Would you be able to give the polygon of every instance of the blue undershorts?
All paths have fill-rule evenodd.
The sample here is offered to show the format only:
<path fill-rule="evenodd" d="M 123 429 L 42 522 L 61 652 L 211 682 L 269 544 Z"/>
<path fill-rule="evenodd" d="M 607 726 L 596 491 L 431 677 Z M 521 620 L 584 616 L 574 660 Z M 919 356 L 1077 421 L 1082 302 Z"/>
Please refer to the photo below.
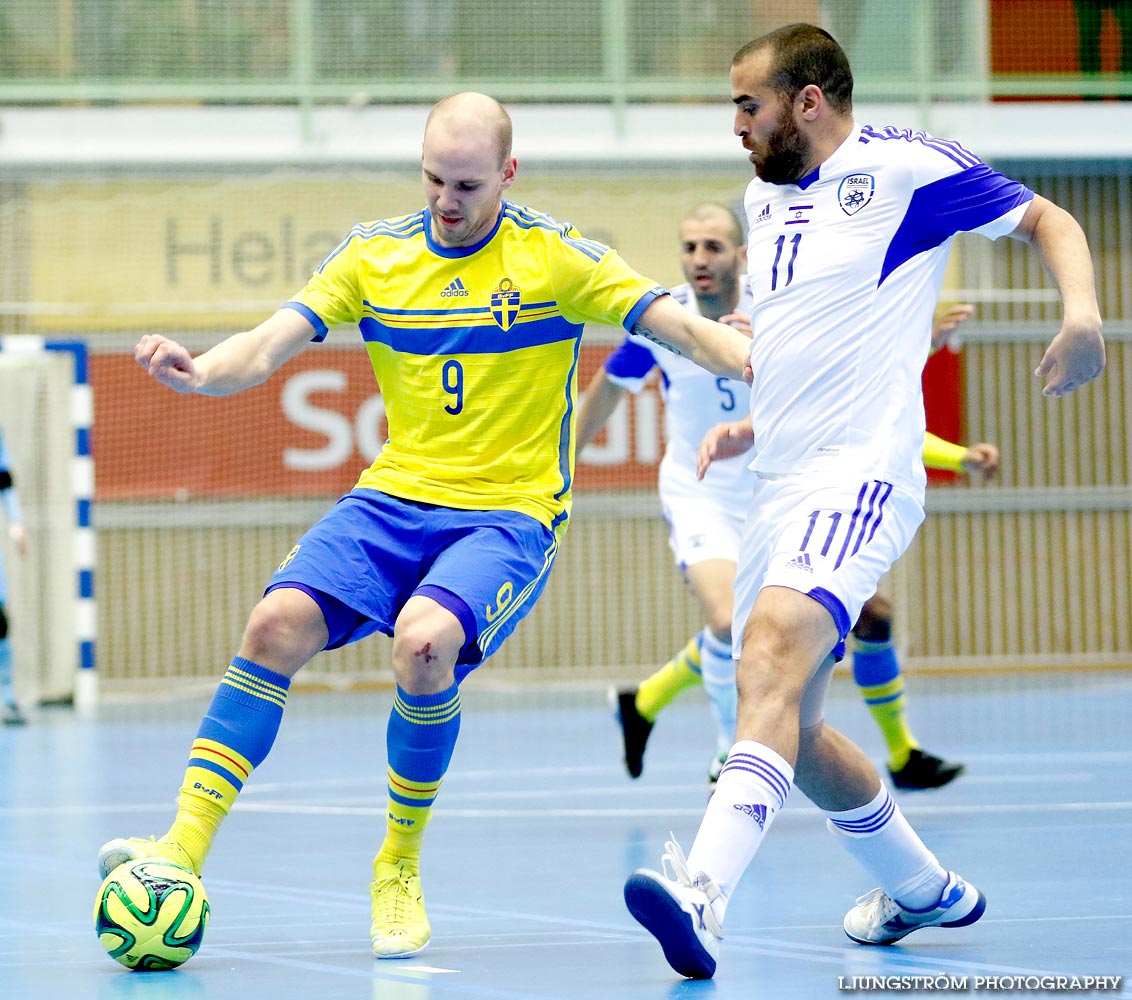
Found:
<path fill-rule="evenodd" d="M 302 590 L 318 603 L 329 629 L 328 649 L 342 647 L 377 632 L 392 636 L 397 615 L 412 595 L 427 596 L 453 613 L 464 627 L 466 641 L 457 659 L 457 681 L 495 650 L 530 610 L 545 587 L 559 545 L 555 532 L 528 515 L 506 510 L 464 510 L 405 500 L 375 490 L 358 489 L 345 496 L 305 533 L 276 571 L 264 593 L 286 586 Z"/>

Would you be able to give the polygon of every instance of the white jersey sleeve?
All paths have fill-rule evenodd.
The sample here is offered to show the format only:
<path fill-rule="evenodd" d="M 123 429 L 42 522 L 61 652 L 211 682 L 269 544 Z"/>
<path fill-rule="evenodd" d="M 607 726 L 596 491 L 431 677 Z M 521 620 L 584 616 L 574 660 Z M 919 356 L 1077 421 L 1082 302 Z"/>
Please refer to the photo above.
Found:
<path fill-rule="evenodd" d="M 664 426 L 665 450 L 660 469 L 661 499 L 714 493 L 744 512 L 751 495 L 753 476 L 749 469 L 750 456 L 714 463 L 701 482 L 696 475 L 696 458 L 700 443 L 709 429 L 718 423 L 737 419 L 744 414 L 749 388 L 744 382 L 714 375 L 689 360 L 643 338 L 630 334 L 605 362 L 607 379 L 635 393 L 639 392 L 653 368 L 660 369 L 661 391 L 665 406 Z M 691 287 L 685 284 L 671 290 L 672 297 L 687 309 L 700 315 Z M 745 281 L 737 310 L 749 313 L 751 304 Z"/>

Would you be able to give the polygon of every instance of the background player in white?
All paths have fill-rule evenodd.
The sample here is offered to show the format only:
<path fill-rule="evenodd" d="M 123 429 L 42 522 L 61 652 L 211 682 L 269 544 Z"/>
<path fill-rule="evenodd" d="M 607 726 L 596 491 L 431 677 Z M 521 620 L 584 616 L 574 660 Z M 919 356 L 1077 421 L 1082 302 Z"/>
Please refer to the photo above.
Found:
<path fill-rule="evenodd" d="M 748 391 L 743 383 L 716 376 L 661 347 L 629 334 L 591 379 L 578 418 L 579 448 L 593 439 L 628 392 L 639 393 L 654 369 L 660 370 L 665 401 L 665 453 L 659 469 L 659 491 L 674 556 L 702 610 L 706 626 L 661 668 L 638 685 L 611 692 L 623 739 L 625 766 L 633 779 L 642 774 L 644 749 L 658 714 L 683 691 L 703 683 L 716 725 L 717 747 L 709 762 L 708 781 L 713 785 L 734 740 L 736 708 L 735 672 L 731 646 L 732 592 L 742 524 L 755 482 L 750 453 L 711 468 L 700 482 L 695 470 L 700 442 L 716 421 L 731 421 Z M 853 675 L 887 745 L 889 773 L 898 789 L 940 788 L 962 773 L 964 766 L 923 751 L 907 720 L 903 679 L 892 636 L 893 606 L 882 594 L 868 599 L 854 628 Z M 741 223 L 727 206 L 707 201 L 688 210 L 680 224 L 680 260 L 687 283 L 672 290 L 673 297 L 693 311 L 749 332 L 750 299 L 744 277 L 746 258 Z M 998 448 L 987 443 L 964 448 L 927 434 L 924 457 L 927 465 L 991 477 L 998 467 Z M 974 311 L 968 304 L 951 307 L 933 325 L 933 342 L 942 341 Z"/>
<path fill-rule="evenodd" d="M 597 435 L 627 391 L 639 392 L 653 368 L 660 368 L 665 401 L 665 452 L 659 468 L 659 490 L 674 556 L 702 610 L 706 626 L 645 685 L 640 711 L 636 705 L 638 688 L 615 694 L 625 741 L 627 767 L 631 776 L 640 776 L 645 742 L 657 713 L 681 691 L 702 681 L 716 722 L 718 747 L 708 777 L 718 773 L 718 753 L 725 755 L 733 742 L 736 698 L 731 641 L 732 587 L 739 536 L 754 476 L 741 461 L 720 465 L 702 483 L 697 479 L 696 456 L 701 439 L 714 424 L 745 412 L 748 387 L 742 382 L 712 375 L 688 360 L 630 334 L 590 381 L 578 418 L 578 445 L 580 449 Z M 750 299 L 745 292 L 745 249 L 740 222 L 729 208 L 707 202 L 690 209 L 680 224 L 680 261 L 687 283 L 672 290 L 673 298 L 694 313 L 732 325 L 749 334 Z"/>
<path fill-rule="evenodd" d="M 15 691 L 13 676 L 13 660 L 6 607 L 7 603 L 7 579 L 2 558 L 0 558 L 0 696 L 3 702 L 3 723 L 7 725 L 23 725 L 27 720 L 19 706 Z M 10 537 L 18 554 L 22 557 L 28 553 L 27 537 L 24 530 L 18 492 L 11 470 L 9 456 L 2 437 L 0 435 L 0 503 L 3 507 Z"/>
<path fill-rule="evenodd" d="M 1063 322 L 1036 370 L 1046 396 L 1062 396 L 1101 374 L 1105 361 L 1092 263 L 1084 231 L 1067 212 L 993 170 L 958 144 L 916 132 L 857 125 L 852 118 L 852 73 L 843 50 L 827 32 L 801 23 L 764 35 L 740 49 L 730 66 L 736 130 L 757 171 L 744 200 L 749 223 L 748 273 L 754 300 L 751 403 L 758 483 L 743 538 L 736 584 L 735 638 L 739 641 L 737 741 L 724 767 L 688 857 L 670 840 L 664 858 L 667 875 L 640 868 L 625 884 L 629 911 L 658 939 L 671 966 L 683 975 L 703 979 L 714 974 L 727 903 L 794 783 L 827 814 L 830 831 L 880 884 L 844 917 L 845 933 L 860 944 L 889 944 L 922 927 L 973 924 L 986 908 L 983 893 L 940 864 L 905 820 L 864 752 L 822 721 L 822 704 L 833 664 L 864 601 L 910 542 L 923 516 L 924 471 L 920 453 L 925 424 L 920 379 L 930 345 L 930 325 L 952 236 L 967 230 L 992 238 L 1008 235 L 1033 244 L 1057 286 L 1063 306 Z"/>

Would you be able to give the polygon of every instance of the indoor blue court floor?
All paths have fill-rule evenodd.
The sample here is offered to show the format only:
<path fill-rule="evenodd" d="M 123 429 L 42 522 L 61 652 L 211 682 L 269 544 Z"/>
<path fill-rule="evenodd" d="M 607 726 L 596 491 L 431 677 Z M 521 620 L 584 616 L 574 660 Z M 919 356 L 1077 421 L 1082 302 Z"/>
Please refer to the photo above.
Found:
<path fill-rule="evenodd" d="M 816 811 L 795 791 L 731 902 L 716 979 L 687 983 L 671 972 L 655 942 L 629 916 L 621 900 L 624 879 L 636 866 L 656 866 L 670 829 L 689 848 L 704 808 L 712 729 L 701 694 L 686 695 L 662 716 L 652 736 L 643 777 L 631 782 L 621 766 L 618 732 L 599 688 L 498 689 L 488 668 L 464 684 L 462 734 L 425 843 L 422 878 L 433 929 L 432 945 L 413 960 L 377 961 L 368 945 L 370 863 L 384 824 L 384 736 L 391 694 L 293 692 L 276 749 L 251 780 L 219 837 L 204 873 L 214 915 L 202 950 L 177 972 L 131 973 L 102 953 L 91 923 L 97 848 L 112 836 L 162 833 L 168 825 L 188 746 L 209 697 L 106 703 L 85 717 L 66 709 L 40 709 L 26 728 L 0 728 L 0 998 L 7 1000 L 182 998 L 405 1000 L 640 1000 L 644 998 L 819 998 L 840 996 L 853 976 L 948 976 L 973 988 L 977 976 L 1132 976 L 1132 672 L 909 679 L 914 727 L 926 748 L 967 762 L 967 774 L 943 790 L 898 795 L 907 815 L 946 866 L 959 870 L 987 894 L 987 915 L 970 928 L 921 930 L 893 948 L 866 948 L 845 939 L 840 919 L 871 882 L 836 845 Z M 883 763 L 881 740 L 849 680 L 835 680 L 826 716 Z M 1132 996 L 1127 978 L 1117 994 Z"/>

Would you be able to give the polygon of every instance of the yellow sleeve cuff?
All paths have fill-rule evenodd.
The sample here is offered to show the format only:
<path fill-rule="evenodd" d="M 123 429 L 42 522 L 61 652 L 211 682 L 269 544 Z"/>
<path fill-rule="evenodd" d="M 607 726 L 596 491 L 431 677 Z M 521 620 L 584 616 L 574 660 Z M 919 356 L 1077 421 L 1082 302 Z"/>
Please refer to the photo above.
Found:
<path fill-rule="evenodd" d="M 929 468 L 959 472 L 963 471 L 962 460 L 967 451 L 964 446 L 948 442 L 931 433 L 925 433 L 922 458 L 925 466 Z"/>

